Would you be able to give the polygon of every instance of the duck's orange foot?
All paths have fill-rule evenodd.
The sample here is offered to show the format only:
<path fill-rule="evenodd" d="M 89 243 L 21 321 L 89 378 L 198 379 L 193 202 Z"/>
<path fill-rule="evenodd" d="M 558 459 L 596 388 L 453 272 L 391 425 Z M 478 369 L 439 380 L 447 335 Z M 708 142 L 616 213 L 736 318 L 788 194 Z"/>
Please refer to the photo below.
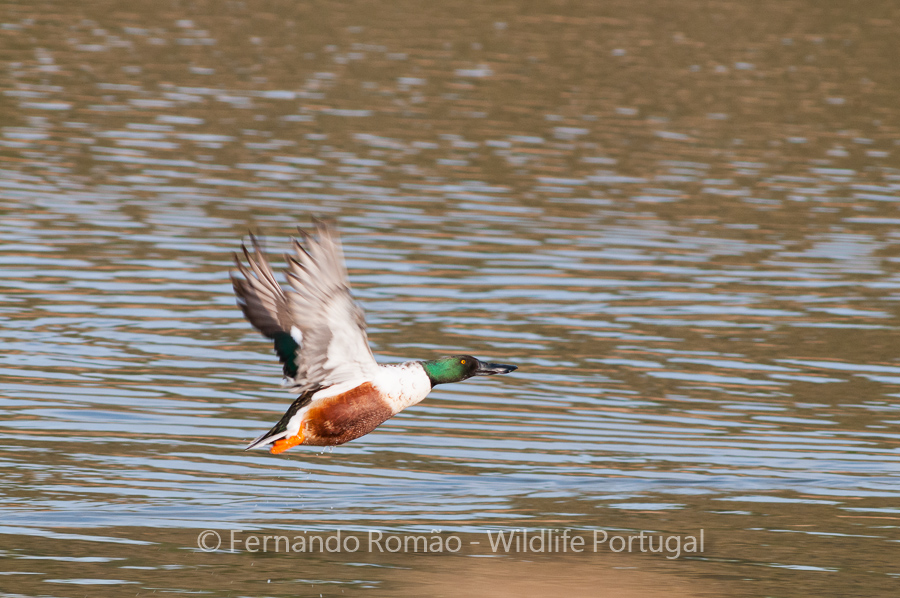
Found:
<path fill-rule="evenodd" d="M 302 432 L 299 434 L 291 437 L 280 439 L 273 443 L 272 447 L 270 449 L 270 454 L 279 454 L 295 446 L 302 444 L 303 440 L 303 435 Z"/>

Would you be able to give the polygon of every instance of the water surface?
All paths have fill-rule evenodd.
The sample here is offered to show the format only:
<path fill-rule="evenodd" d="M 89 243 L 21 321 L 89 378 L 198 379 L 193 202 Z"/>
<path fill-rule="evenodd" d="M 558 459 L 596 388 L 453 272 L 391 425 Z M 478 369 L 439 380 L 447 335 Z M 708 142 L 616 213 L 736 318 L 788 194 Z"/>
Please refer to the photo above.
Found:
<path fill-rule="evenodd" d="M 114 596 L 159 592 L 215 595 L 421 595 L 423 586 L 433 595 L 597 595 L 598 586 L 615 595 L 877 596 L 896 593 L 900 478 L 900 364 L 896 356 L 900 278 L 898 125 L 897 8 L 881 1 L 862 11 L 800 0 L 776 3 L 615 2 L 596 7 L 563 3 L 309 4 L 275 1 L 154 8 L 109 2 L 7 3 L 0 11 L 0 297 L 0 504 L 3 596 Z M 299 448 L 280 456 L 240 450 L 290 405 L 268 344 L 240 317 L 228 278 L 233 253 L 249 230 L 264 231 L 274 263 L 311 214 L 333 218 L 342 231 L 354 291 L 367 313 L 373 349 L 384 362 L 462 352 L 520 366 L 514 375 L 437 388 L 427 401 L 333 452 Z M 455 534 L 468 542 L 459 554 L 303 554 L 201 552 L 196 535 L 206 529 L 246 533 Z M 488 554 L 485 531 L 519 528 L 691 535 L 705 530 L 705 552 L 671 560 L 648 554 Z"/>

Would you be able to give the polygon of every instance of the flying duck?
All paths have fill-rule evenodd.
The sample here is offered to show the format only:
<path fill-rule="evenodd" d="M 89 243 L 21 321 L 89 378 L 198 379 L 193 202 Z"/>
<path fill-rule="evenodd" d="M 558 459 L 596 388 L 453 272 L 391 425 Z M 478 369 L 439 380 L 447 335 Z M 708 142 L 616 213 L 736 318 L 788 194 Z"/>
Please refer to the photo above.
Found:
<path fill-rule="evenodd" d="M 423 400 L 435 385 L 461 381 L 477 375 L 505 374 L 516 370 L 517 366 L 484 362 L 469 355 L 455 355 L 432 360 L 387 364 L 377 364 L 368 343 L 364 312 L 352 297 L 339 237 L 332 225 L 316 220 L 316 238 L 299 228 L 304 243 L 293 240 L 294 255 L 287 255 L 286 277 L 291 289 L 287 291 L 280 286 L 256 238 L 250 234 L 253 254 L 242 243 L 242 250 L 249 267 L 235 254 L 238 273 L 232 271 L 231 277 L 238 304 L 247 320 L 259 331 L 274 342 L 274 349 L 283 365 L 284 384 L 290 392 L 300 394 L 275 426 L 251 442 L 245 450 L 271 444 L 270 453 L 278 454 L 298 445 L 330 446 L 343 444 L 367 434 L 400 411 Z"/>

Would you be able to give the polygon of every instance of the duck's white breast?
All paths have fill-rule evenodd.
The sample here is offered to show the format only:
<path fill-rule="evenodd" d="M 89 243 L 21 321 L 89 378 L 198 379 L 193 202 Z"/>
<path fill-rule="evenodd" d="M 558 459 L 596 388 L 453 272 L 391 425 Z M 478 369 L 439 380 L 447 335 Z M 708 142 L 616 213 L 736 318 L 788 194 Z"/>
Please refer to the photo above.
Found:
<path fill-rule="evenodd" d="M 394 414 L 421 401 L 428 395 L 432 388 L 430 379 L 419 362 L 407 362 L 400 364 L 381 365 L 378 372 L 371 382 L 375 386 L 389 404 Z"/>

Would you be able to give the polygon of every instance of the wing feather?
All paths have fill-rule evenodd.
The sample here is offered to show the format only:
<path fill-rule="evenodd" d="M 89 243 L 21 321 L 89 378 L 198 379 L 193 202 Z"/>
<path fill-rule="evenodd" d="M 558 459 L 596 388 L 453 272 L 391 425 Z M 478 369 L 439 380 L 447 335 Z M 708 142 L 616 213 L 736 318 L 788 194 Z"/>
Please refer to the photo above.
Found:
<path fill-rule="evenodd" d="M 338 234 L 333 227 L 316 220 L 316 238 L 300 229 L 305 244 L 293 241 L 294 254 L 288 256 L 286 275 L 289 286 L 288 292 L 279 284 L 255 237 L 251 235 L 252 254 L 244 247 L 243 252 L 249 268 L 235 255 L 238 272 L 231 275 L 238 304 L 251 324 L 275 342 L 276 350 L 284 363 L 291 392 L 301 392 L 345 382 L 368 379 L 378 370 L 365 331 L 365 316 L 360 306 L 353 300 Z M 295 343 L 287 342 L 285 336 L 291 337 Z"/>

